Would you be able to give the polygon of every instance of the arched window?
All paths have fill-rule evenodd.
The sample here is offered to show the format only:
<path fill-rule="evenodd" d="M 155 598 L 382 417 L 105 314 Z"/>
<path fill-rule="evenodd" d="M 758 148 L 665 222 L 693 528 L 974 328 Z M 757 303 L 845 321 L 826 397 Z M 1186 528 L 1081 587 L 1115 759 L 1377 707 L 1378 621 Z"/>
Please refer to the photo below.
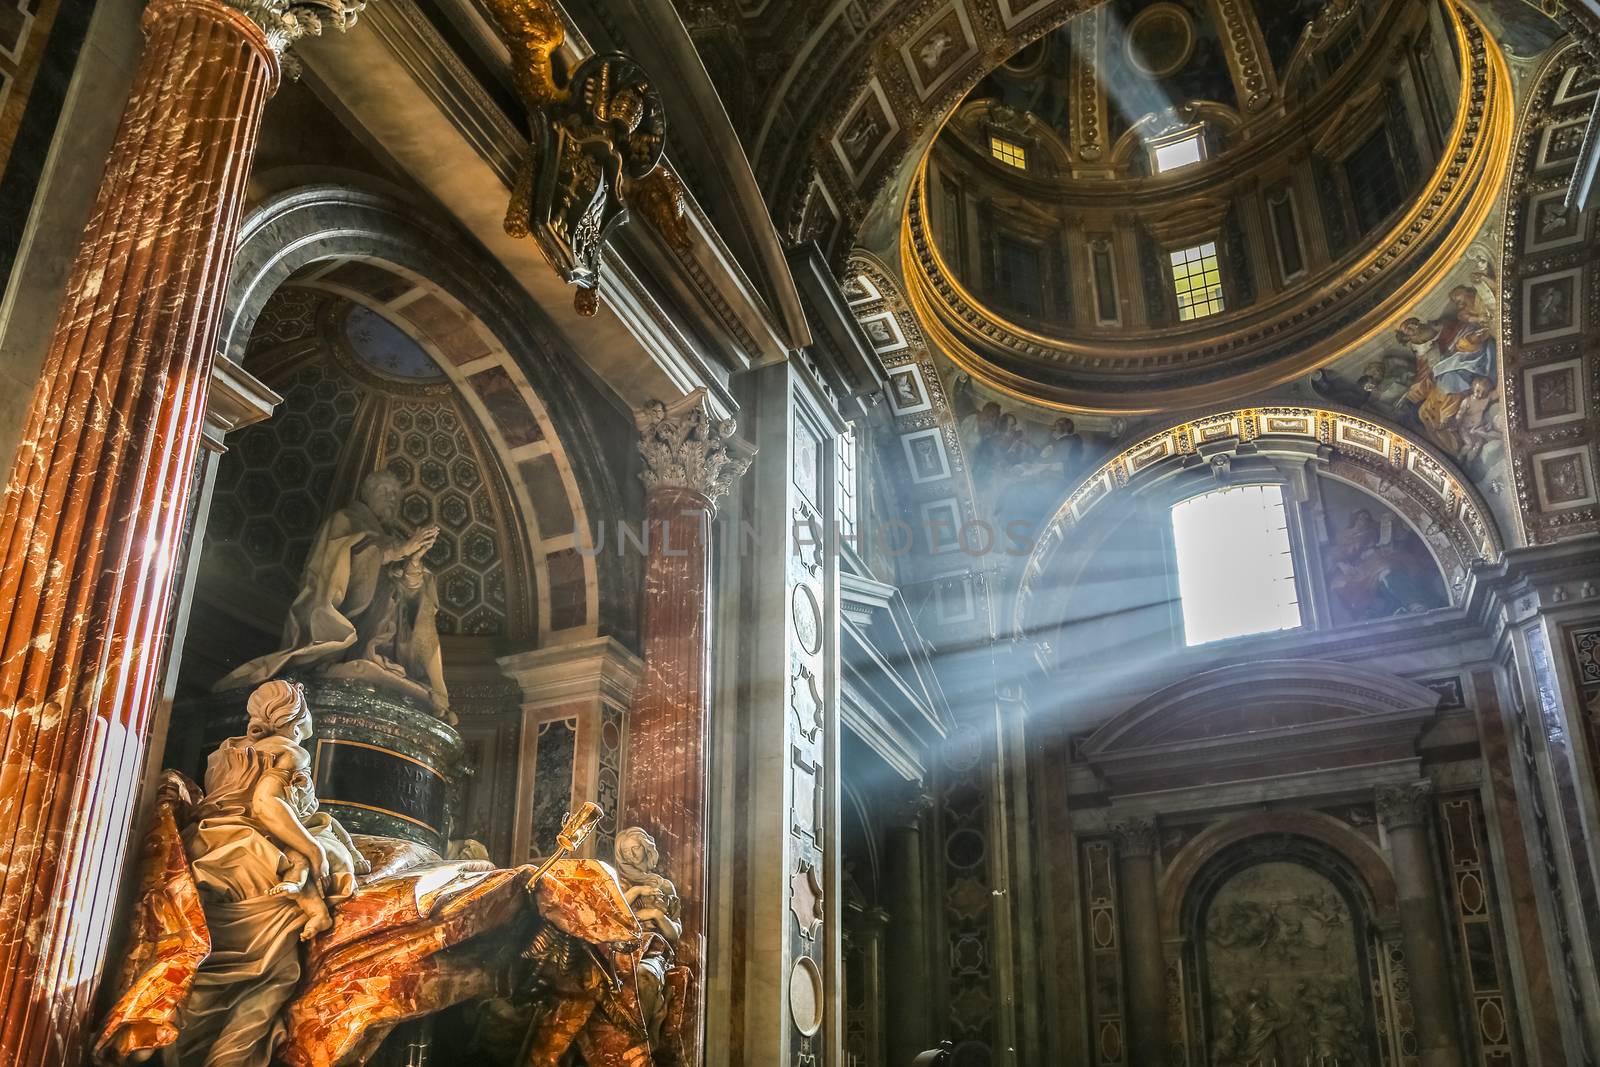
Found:
<path fill-rule="evenodd" d="M 1257 484 L 1221 489 L 1190 497 L 1173 505 L 1170 512 L 1176 556 L 1185 643 L 1191 646 L 1234 637 L 1300 627 L 1302 619 L 1295 579 L 1295 565 L 1281 485 Z"/>

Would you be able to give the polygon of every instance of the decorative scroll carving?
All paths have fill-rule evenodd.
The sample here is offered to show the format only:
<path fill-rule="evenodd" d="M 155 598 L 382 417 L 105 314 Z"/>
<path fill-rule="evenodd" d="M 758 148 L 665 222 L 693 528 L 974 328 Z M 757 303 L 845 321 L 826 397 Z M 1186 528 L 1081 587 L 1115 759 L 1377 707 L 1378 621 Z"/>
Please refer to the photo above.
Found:
<path fill-rule="evenodd" d="M 1154 854 L 1157 839 L 1155 821 L 1148 818 L 1134 818 L 1117 824 L 1112 830 L 1118 855 L 1122 857 L 1150 856 Z"/>
<path fill-rule="evenodd" d="M 660 96 L 647 72 L 633 58 L 621 53 L 598 54 L 581 62 L 568 78 L 563 78 L 555 56 L 566 36 L 560 13 L 549 0 L 488 0 L 488 6 L 511 53 L 514 83 L 528 115 L 530 144 L 515 180 L 504 224 L 507 233 L 516 238 L 532 236 L 561 277 L 578 288 L 574 304 L 581 315 L 593 315 L 597 309 L 602 250 L 613 231 L 627 218 L 630 205 L 647 218 L 676 252 L 689 248 L 682 185 L 662 165 L 667 123 Z"/>
<path fill-rule="evenodd" d="M 1425 824 L 1431 803 L 1433 788 L 1431 781 L 1424 781 L 1399 785 L 1381 785 L 1376 788 L 1376 802 L 1379 819 L 1385 829 L 1391 831 Z"/>
<path fill-rule="evenodd" d="M 713 502 L 729 491 L 734 481 L 747 470 L 757 450 L 736 435 L 736 420 L 712 416 L 702 388 L 670 404 L 655 400 L 634 415 L 641 436 L 639 448 L 645 464 L 641 476 L 648 490 L 682 488 L 698 492 Z"/>

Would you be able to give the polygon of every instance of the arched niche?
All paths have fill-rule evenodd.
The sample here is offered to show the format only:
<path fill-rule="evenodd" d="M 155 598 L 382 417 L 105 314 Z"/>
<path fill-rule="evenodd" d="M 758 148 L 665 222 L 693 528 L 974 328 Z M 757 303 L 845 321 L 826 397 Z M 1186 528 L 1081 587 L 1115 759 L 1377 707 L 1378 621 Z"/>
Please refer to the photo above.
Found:
<path fill-rule="evenodd" d="M 295 188 L 265 200 L 246 222 L 228 295 L 216 391 L 253 376 L 281 401 L 272 417 L 224 437 L 197 572 L 179 633 L 188 632 L 171 680 L 179 700 L 167 749 L 168 765 L 196 770 L 203 740 L 194 716 L 211 684 L 237 663 L 274 648 L 311 538 L 330 511 L 350 503 L 364 473 L 384 466 L 403 481 L 402 519 L 412 527 L 434 522 L 446 530 L 428 560 L 438 581 L 444 668 L 472 776 L 453 785 L 451 837 L 479 837 L 501 861 L 524 858 L 554 834 L 547 822 L 597 796 L 614 812 L 625 733 L 624 708 L 599 701 L 566 715 L 571 751 L 533 740 L 541 723 L 529 720 L 526 660 L 608 664 L 632 678 L 637 663 L 615 638 L 634 639 L 638 560 L 584 553 L 596 524 L 637 513 L 640 492 L 610 472 L 634 463 L 632 424 L 576 374 L 576 359 L 543 327 L 538 309 L 466 239 L 397 197 L 344 185 Z M 275 541 L 269 553 L 250 552 L 252 531 Z M 598 768 L 575 755 L 585 745 L 599 753 Z"/>
<path fill-rule="evenodd" d="M 1227 821 L 1193 839 L 1170 865 L 1161 886 L 1162 919 L 1171 968 L 1181 976 L 1173 994 L 1180 1016 L 1172 1021 L 1174 1043 L 1183 1046 L 1191 1062 L 1223 1064 L 1329 1062 L 1379 1064 L 1414 1048 L 1402 953 L 1399 949 L 1394 885 L 1375 847 L 1332 817 L 1309 811 L 1274 811 Z"/>
<path fill-rule="evenodd" d="M 629 438 L 606 455 L 608 438 L 595 415 L 605 404 L 578 376 L 576 358 L 542 323 L 541 313 L 498 266 L 473 253 L 471 240 L 431 220 L 414 206 L 386 193 L 341 185 L 317 185 L 288 190 L 265 200 L 243 224 L 221 331 L 223 353 L 236 364 L 245 361 L 258 320 L 281 287 L 291 283 L 335 293 L 383 315 L 428 350 L 485 425 L 489 439 L 506 457 L 512 492 L 527 525 L 539 599 L 540 642 L 582 639 L 603 632 L 629 636 L 636 630 L 636 578 L 627 559 L 580 553 L 577 530 L 592 538 L 594 523 L 628 515 L 633 494 L 611 472 L 633 462 Z M 539 503 L 558 501 L 542 526 Z"/>
<path fill-rule="evenodd" d="M 1042 528 L 1021 571 L 1013 624 L 1019 638 L 1093 654 L 1075 635 L 1100 636 L 1106 641 L 1150 640 L 1183 646 L 1177 615 L 1177 581 L 1168 514 L 1175 503 L 1219 488 L 1271 484 L 1281 488 L 1292 535 L 1303 628 L 1327 628 L 1459 603 L 1467 570 L 1475 561 L 1499 556 L 1501 540 L 1474 488 L 1428 446 L 1385 424 L 1330 408 L 1273 407 L 1227 410 L 1172 426 L 1133 444 L 1078 483 Z M 1411 595 L 1379 596 L 1376 571 L 1390 565 L 1403 568 Z M 1101 603 L 1091 581 L 1114 587 L 1117 599 Z"/>

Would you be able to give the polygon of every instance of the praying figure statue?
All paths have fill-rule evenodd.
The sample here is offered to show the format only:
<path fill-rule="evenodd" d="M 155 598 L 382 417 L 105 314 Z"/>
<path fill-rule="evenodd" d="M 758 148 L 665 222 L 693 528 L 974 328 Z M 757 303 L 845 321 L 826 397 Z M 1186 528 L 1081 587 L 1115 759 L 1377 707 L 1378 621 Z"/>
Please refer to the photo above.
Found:
<path fill-rule="evenodd" d="M 281 649 L 241 665 L 215 685 L 217 692 L 258 684 L 291 672 L 359 680 L 428 700 L 438 717 L 450 720 L 448 693 L 444 682 L 436 620 L 438 602 L 435 580 L 422 559 L 440 535 L 435 524 L 411 531 L 399 519 L 401 484 L 392 473 L 380 469 L 363 479 L 357 501 L 333 513 L 320 527 L 306 560 L 300 588 L 284 626 Z"/>

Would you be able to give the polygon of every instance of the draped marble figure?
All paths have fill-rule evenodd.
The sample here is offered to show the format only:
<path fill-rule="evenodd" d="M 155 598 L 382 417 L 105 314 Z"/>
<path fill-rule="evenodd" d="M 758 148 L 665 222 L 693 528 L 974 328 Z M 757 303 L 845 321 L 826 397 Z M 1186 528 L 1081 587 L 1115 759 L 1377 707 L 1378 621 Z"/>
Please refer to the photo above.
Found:
<path fill-rule="evenodd" d="M 286 620 L 280 649 L 241 665 L 215 685 L 217 691 L 246 687 L 292 672 L 365 681 L 429 701 L 438 717 L 450 719 L 448 692 L 444 682 L 436 621 L 438 601 L 435 580 L 422 560 L 438 537 L 439 527 L 431 525 L 410 532 L 399 518 L 401 487 L 395 475 L 381 469 L 368 475 L 361 484 L 358 500 L 332 514 L 320 527 L 307 558 L 299 591 Z"/>
<path fill-rule="evenodd" d="M 298 946 L 333 927 L 329 909 L 353 896 L 356 876 L 371 869 L 338 821 L 320 810 L 312 786 L 309 754 L 299 743 L 313 733 L 310 712 L 300 685 L 280 680 L 261 685 L 249 698 L 247 734 L 224 741 L 207 762 L 204 795 L 182 837 L 211 938 L 210 953 L 197 972 L 176 1024 L 180 1035 L 170 1054 L 175 1063 L 263 1067 L 269 1063 L 280 1013 L 301 978 Z"/>
<path fill-rule="evenodd" d="M 569 858 L 602 816 L 591 803 L 566 818 L 552 855 L 539 865 L 497 870 L 485 860 L 447 861 L 416 842 L 349 834 L 317 807 L 300 741 L 311 733 L 310 715 L 300 686 L 277 679 L 251 694 L 248 733 L 225 741 L 208 763 L 204 793 L 177 771 L 165 770 L 143 847 L 125 954 L 109 986 L 114 998 L 95 1045 L 95 1061 L 112 1067 L 154 1062 L 170 1067 L 355 1067 L 366 1062 L 396 1025 L 462 1004 L 506 997 L 511 1030 L 501 1057 L 515 1056 L 516 1067 L 559 1067 L 577 1047 L 589 1067 L 649 1067 L 650 1042 L 634 979 L 651 946 L 611 867 L 597 860 Z"/>

